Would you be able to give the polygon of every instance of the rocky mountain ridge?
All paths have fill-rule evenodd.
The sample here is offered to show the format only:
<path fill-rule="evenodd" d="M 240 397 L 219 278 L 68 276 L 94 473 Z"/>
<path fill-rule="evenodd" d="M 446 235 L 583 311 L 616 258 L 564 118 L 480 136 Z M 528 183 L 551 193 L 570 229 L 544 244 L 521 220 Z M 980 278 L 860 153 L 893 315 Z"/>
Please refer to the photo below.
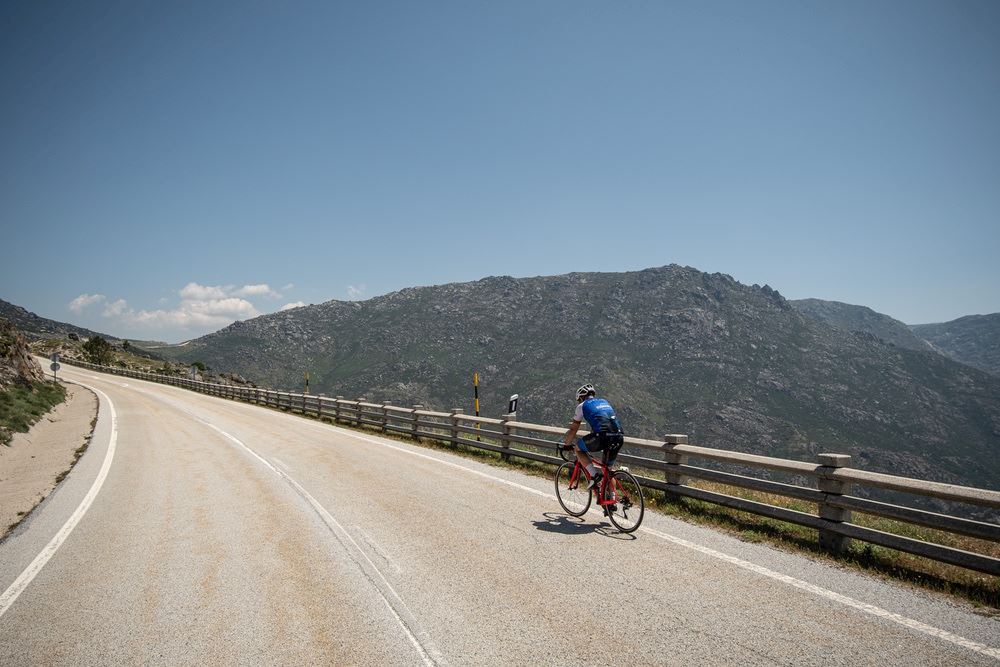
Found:
<path fill-rule="evenodd" d="M 572 411 L 572 390 L 584 381 L 594 382 L 617 407 L 630 433 L 650 438 L 666 432 L 687 432 L 699 444 L 809 460 L 822 450 L 850 453 L 862 467 L 930 479 L 1000 488 L 1000 380 L 935 353 L 891 344 L 871 333 L 846 331 L 804 314 L 770 287 L 746 286 L 726 276 L 675 265 L 627 273 L 584 273 L 532 278 L 493 277 L 474 282 L 406 289 L 362 302 L 332 301 L 239 322 L 168 352 L 180 361 L 200 361 L 239 373 L 260 384 L 300 390 L 304 373 L 310 372 L 312 391 L 443 408 L 471 407 L 471 373 L 480 372 L 483 414 L 499 415 L 510 393 L 522 395 L 522 419 L 551 424 L 566 423 Z"/>
<path fill-rule="evenodd" d="M 105 338 L 113 341 L 119 339 L 70 324 L 44 318 L 19 306 L 0 299 L 0 316 L 6 319 L 30 340 L 66 337 L 71 334 L 84 339 L 100 335 Z"/>
<path fill-rule="evenodd" d="M 867 307 L 839 302 L 816 299 L 789 300 L 792 306 L 803 313 L 849 332 L 868 332 L 888 343 L 913 350 L 930 351 L 934 349 L 928 342 L 919 337 L 904 323 Z"/>
<path fill-rule="evenodd" d="M 956 360 L 1000 377 L 1000 313 L 986 315 L 973 315 L 960 318 L 946 323 L 915 325 L 910 326 L 912 331 L 930 344 L 935 349 Z"/>

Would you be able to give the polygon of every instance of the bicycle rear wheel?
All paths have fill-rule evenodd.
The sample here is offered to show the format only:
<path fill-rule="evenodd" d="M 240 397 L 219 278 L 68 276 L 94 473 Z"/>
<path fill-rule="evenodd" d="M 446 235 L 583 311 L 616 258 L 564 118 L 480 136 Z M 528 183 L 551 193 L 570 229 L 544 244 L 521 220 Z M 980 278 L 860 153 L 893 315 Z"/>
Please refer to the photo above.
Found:
<path fill-rule="evenodd" d="M 636 530 L 641 523 L 644 515 L 644 500 L 641 487 L 635 477 L 626 471 L 618 470 L 613 473 L 609 485 L 614 495 L 615 504 L 605 507 L 608 511 L 608 517 L 612 524 L 624 533 L 630 533 Z"/>
<path fill-rule="evenodd" d="M 576 480 L 571 480 L 576 463 L 564 463 L 557 470 L 555 476 L 555 484 L 558 501 L 564 510 L 570 515 L 578 517 L 584 515 L 591 505 L 592 497 L 590 490 L 586 488 L 588 480 L 581 470 Z"/>

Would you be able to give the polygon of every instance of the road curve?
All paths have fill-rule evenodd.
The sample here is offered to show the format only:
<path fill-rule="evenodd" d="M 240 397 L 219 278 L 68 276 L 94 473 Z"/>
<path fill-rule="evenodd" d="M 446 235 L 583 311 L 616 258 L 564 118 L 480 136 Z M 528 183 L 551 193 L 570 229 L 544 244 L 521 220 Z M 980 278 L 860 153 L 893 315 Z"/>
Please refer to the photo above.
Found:
<path fill-rule="evenodd" d="M 77 664 L 540 664 L 789 665 L 1000 665 L 1000 624 L 960 604 L 649 513 L 640 533 L 624 537 L 595 515 L 573 520 L 561 513 L 548 481 L 409 444 L 160 385 L 66 367 L 65 376 L 100 391 L 100 415 L 92 446 L 68 478 L 0 548 L 0 665 Z"/>

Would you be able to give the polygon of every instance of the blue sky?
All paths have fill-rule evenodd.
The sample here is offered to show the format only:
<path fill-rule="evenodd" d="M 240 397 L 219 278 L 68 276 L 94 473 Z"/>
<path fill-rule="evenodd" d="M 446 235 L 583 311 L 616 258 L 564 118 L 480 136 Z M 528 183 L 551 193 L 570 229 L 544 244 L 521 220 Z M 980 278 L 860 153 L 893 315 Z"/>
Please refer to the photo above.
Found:
<path fill-rule="evenodd" d="M 270 2 L 8 2 L 0 5 L 0 239 L 0 297 L 40 314 L 121 336 L 179 341 L 288 304 L 368 297 L 409 286 L 472 280 L 489 275 L 544 275 L 578 271 L 622 271 L 676 263 L 729 274 L 745 283 L 769 284 L 789 298 L 816 297 L 866 305 L 912 324 L 1000 310 L 1000 4 L 993 2 L 608 2 L 461 2 L 280 3 Z"/>

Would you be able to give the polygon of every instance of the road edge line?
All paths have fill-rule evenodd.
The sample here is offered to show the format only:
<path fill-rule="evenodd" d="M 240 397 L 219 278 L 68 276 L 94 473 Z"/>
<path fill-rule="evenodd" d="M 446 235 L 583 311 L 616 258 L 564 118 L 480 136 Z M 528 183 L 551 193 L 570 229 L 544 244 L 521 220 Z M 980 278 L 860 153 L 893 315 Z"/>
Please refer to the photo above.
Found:
<path fill-rule="evenodd" d="M 116 449 L 118 430 L 118 421 L 114 405 L 109 396 L 100 390 L 80 382 L 79 385 L 86 387 L 105 399 L 109 408 L 111 419 L 111 433 L 105 459 L 92 486 L 74 512 L 47 544 L 6 590 L 0 597 L 0 618 L 4 615 L 62 545 L 89 509 L 101 489 L 110 469 Z"/>

